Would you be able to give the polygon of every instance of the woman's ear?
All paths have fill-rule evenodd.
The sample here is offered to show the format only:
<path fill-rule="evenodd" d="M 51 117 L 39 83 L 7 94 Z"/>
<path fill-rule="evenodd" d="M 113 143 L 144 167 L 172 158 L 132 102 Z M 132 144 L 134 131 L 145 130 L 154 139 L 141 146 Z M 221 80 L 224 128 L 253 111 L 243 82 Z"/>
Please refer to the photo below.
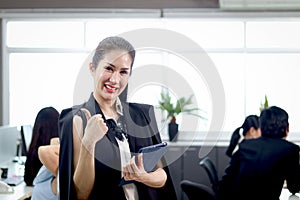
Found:
<path fill-rule="evenodd" d="M 259 132 L 260 134 L 259 130 L 257 130 L 253 127 L 251 127 L 248 132 L 249 134 L 247 138 L 255 138 L 259 137 Z"/>
<path fill-rule="evenodd" d="M 95 70 L 95 67 L 94 67 L 92 62 L 90 62 L 89 65 L 89 69 L 92 74 Z"/>
<path fill-rule="evenodd" d="M 261 129 L 259 127 L 257 130 L 257 137 L 260 137 L 261 135 Z"/>

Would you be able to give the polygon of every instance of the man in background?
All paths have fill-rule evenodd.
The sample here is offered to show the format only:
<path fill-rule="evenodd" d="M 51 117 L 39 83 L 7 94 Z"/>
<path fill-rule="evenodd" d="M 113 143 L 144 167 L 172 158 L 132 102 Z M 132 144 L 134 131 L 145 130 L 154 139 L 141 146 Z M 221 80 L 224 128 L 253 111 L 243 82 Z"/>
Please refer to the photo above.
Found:
<path fill-rule="evenodd" d="M 228 167 L 226 168 L 225 173 L 220 182 L 220 186 L 218 194 L 219 199 L 254 199 L 258 200 L 262 199 L 266 200 L 270 199 L 271 200 L 279 199 L 285 180 L 286 180 L 288 190 L 293 194 L 299 192 L 300 188 L 299 152 L 299 146 L 286 140 L 289 130 L 288 113 L 284 110 L 276 106 L 272 106 L 263 110 L 260 116 L 260 124 L 262 137 L 250 140 L 245 140 L 241 142 L 238 150 L 233 156 Z"/>

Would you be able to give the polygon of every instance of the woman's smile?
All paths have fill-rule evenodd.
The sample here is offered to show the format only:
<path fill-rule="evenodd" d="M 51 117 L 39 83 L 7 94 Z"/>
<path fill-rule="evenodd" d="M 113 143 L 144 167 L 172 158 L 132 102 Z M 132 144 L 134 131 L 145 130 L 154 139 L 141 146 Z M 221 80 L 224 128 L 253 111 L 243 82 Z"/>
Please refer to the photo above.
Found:
<path fill-rule="evenodd" d="M 114 86 L 109 84 L 104 84 L 104 88 L 105 87 L 107 92 L 112 93 L 116 93 L 119 88 L 119 87 Z"/>

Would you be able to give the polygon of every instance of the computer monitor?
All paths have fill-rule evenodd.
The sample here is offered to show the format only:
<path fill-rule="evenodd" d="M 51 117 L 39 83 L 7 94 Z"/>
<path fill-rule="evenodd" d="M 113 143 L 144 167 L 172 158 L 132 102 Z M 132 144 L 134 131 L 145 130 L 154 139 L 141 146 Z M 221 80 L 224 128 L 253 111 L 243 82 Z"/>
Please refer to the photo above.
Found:
<path fill-rule="evenodd" d="M 20 130 L 15 126 L 1 126 L 0 129 L 0 164 L 11 160 L 15 155 L 16 145 L 17 145 L 17 141 L 20 135 Z"/>
<path fill-rule="evenodd" d="M 26 156 L 28 149 L 29 151 L 30 142 L 31 144 L 32 132 L 32 126 L 30 125 L 22 125 L 21 128 L 20 132 L 21 136 L 21 144 L 22 152 L 22 156 Z"/>

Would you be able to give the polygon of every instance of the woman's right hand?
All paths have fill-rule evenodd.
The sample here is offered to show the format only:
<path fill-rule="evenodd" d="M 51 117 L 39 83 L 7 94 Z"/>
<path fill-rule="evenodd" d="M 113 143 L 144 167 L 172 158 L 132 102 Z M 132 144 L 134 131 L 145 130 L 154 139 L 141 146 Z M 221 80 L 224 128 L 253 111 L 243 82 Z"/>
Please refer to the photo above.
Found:
<path fill-rule="evenodd" d="M 95 178 L 95 165 L 94 161 L 95 159 L 94 155 L 95 151 L 95 146 L 97 142 L 104 137 L 108 130 L 108 128 L 105 123 L 104 120 L 100 114 L 98 114 L 91 116 L 90 112 L 86 109 L 82 109 L 87 119 L 87 123 L 85 129 L 83 126 L 83 121 L 80 115 L 75 115 L 73 118 L 73 149 L 74 153 L 73 156 L 74 172 L 73 179 L 76 191 L 77 199 L 88 199 L 89 195 L 93 189 Z"/>
<path fill-rule="evenodd" d="M 85 145 L 87 149 L 92 146 L 93 148 L 97 141 L 98 141 L 104 137 L 108 130 L 108 128 L 101 114 L 96 114 L 92 116 L 88 110 L 84 108 L 80 109 L 85 113 L 87 120 L 87 124 L 85 128 L 84 133 L 82 140 L 83 144 Z"/>

